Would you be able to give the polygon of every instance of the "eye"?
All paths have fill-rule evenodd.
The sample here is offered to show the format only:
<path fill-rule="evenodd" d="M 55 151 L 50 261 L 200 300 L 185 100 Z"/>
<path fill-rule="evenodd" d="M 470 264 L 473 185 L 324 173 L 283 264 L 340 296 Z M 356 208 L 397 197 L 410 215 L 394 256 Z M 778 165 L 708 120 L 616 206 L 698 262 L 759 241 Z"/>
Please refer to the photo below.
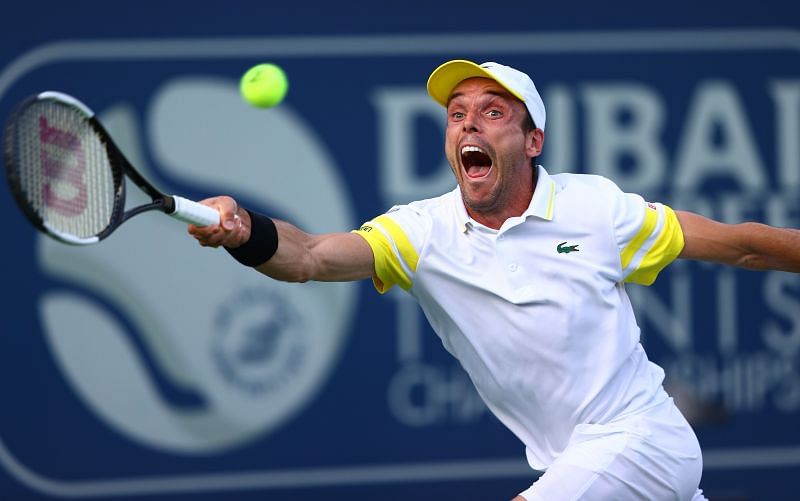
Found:
<path fill-rule="evenodd" d="M 496 109 L 492 109 L 487 112 L 487 115 L 491 117 L 492 118 L 497 118 L 502 117 L 503 113 L 500 110 Z"/>
<path fill-rule="evenodd" d="M 455 121 L 463 120 L 465 116 L 464 112 L 456 111 L 451 113 L 451 119 Z"/>

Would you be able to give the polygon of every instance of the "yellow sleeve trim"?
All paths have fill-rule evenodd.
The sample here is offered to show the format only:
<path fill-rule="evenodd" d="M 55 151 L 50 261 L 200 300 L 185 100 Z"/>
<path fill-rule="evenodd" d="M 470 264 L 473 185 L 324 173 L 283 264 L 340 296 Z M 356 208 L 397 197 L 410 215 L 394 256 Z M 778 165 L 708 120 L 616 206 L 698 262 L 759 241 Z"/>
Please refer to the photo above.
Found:
<path fill-rule="evenodd" d="M 416 267 L 418 260 L 417 254 L 410 242 L 397 224 L 386 216 L 380 216 L 373 221 L 366 223 L 358 230 L 352 231 L 363 237 L 371 247 L 375 261 L 375 273 L 373 280 L 376 290 L 381 293 L 385 293 L 396 284 L 405 290 L 409 290 L 412 285 L 411 278 L 401 264 L 389 239 L 380 229 L 376 228 L 376 224 L 388 232 L 397 247 L 407 265 L 412 272 L 416 271 Z"/>
<path fill-rule="evenodd" d="M 684 237 L 676 215 L 670 207 L 664 205 L 665 223 L 660 235 L 654 244 L 644 257 L 636 270 L 627 277 L 625 281 L 637 283 L 644 285 L 652 285 L 661 270 L 678 257 L 684 246 Z"/>
<path fill-rule="evenodd" d="M 658 214 L 656 210 L 645 208 L 645 219 L 640 229 L 634 237 L 623 250 L 621 254 L 621 262 L 622 270 L 625 271 L 633 258 L 650 236 L 657 223 L 658 218 Z"/>
<path fill-rule="evenodd" d="M 389 233 L 405 263 L 412 272 L 416 272 L 419 257 L 417 252 L 399 225 L 387 215 L 381 215 L 374 220 L 379 224 Z"/>

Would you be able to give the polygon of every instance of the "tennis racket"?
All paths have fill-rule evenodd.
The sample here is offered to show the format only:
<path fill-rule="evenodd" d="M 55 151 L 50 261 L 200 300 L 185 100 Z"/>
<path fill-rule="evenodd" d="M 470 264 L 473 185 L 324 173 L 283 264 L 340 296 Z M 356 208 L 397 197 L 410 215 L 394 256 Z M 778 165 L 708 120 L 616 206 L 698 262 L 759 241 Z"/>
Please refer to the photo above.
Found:
<path fill-rule="evenodd" d="M 6 176 L 16 202 L 29 221 L 40 231 L 60 241 L 75 245 L 86 245 L 96 243 L 107 237 L 128 219 L 143 212 L 158 210 L 184 222 L 203 227 L 219 223 L 219 214 L 216 210 L 185 198 L 163 194 L 135 170 L 88 107 L 73 97 L 62 93 L 49 91 L 28 98 L 15 107 L 7 123 L 4 133 L 4 152 Z M 151 202 L 125 210 L 125 177 L 129 178 L 151 198 Z"/>

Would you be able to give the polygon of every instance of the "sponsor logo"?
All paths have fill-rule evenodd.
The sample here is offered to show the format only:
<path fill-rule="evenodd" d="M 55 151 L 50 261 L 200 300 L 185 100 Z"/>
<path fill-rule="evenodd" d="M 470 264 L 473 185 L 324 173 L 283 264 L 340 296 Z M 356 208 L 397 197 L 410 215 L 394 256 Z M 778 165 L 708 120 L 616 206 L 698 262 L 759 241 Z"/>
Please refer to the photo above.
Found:
<path fill-rule="evenodd" d="M 40 306 L 45 336 L 66 378 L 83 401 L 111 428 L 137 443 L 157 450 L 202 455 L 236 448 L 272 432 L 302 411 L 328 377 L 340 354 L 355 299 L 354 284 L 342 283 L 300 288 L 270 280 L 229 261 L 227 257 L 192 247 L 184 232 L 170 218 L 141 219 L 99 246 L 77 250 L 40 236 L 39 265 L 44 273 L 79 288 L 44 292 Z M 134 106 L 122 102 L 102 110 L 100 118 L 123 150 L 148 177 L 160 172 L 179 178 L 183 173 L 224 193 L 251 193 L 253 186 L 270 186 L 269 190 L 254 193 L 253 198 L 267 209 L 287 214 L 302 227 L 353 227 L 348 195 L 336 189 L 336 169 L 317 138 L 287 104 L 269 114 L 252 114 L 241 106 L 236 83 L 187 76 L 166 81 L 149 100 L 147 117 L 156 134 L 152 144 L 143 139 Z M 263 130 L 270 130 L 268 147 L 274 164 L 294 164 L 299 150 L 301 174 L 276 180 L 258 166 L 263 157 Z M 215 131 L 191 118 L 192 102 L 208 102 L 229 115 L 219 117 Z M 213 155 L 216 150 L 237 151 L 240 175 L 223 179 Z M 47 138 L 68 146 L 77 141 L 48 127 L 41 129 Z M 147 201 L 138 189 L 128 186 L 131 205 Z M 320 179 L 325 189 L 312 189 L 294 179 Z M 215 141 L 183 141 L 185 137 L 200 137 L 213 132 Z M 165 257 L 162 249 L 187 249 Z M 229 134 L 232 122 L 238 125 L 237 134 Z M 125 265 L 120 267 L 119 255 L 127 255 Z M 145 155 L 147 145 L 154 149 L 151 158 Z M 179 192 L 182 187 L 164 186 L 167 190 Z M 52 171 L 62 176 L 68 166 Z M 141 245 L 156 240 L 161 246 Z M 161 168 L 153 170 L 150 159 Z M 108 395 L 126 395 L 125 400 Z"/>
<path fill-rule="evenodd" d="M 579 244 L 570 245 L 568 246 L 566 241 L 557 245 L 557 252 L 560 254 L 567 254 L 573 252 L 579 252 L 578 246 Z"/>
<path fill-rule="evenodd" d="M 290 302 L 278 294 L 262 286 L 239 291 L 225 304 L 221 306 L 215 320 L 215 336 L 211 346 L 213 359 L 221 375 L 234 389 L 254 397 L 276 396 L 285 391 L 291 392 L 299 374 L 305 370 L 308 363 L 309 340 L 300 316 Z"/>

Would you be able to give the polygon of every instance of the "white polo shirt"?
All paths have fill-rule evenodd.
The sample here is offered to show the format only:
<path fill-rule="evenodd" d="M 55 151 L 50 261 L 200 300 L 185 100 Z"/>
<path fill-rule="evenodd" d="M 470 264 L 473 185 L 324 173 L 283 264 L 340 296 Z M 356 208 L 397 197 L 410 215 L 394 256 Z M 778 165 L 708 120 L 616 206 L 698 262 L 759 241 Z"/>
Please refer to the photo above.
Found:
<path fill-rule="evenodd" d="M 375 258 L 375 286 L 383 294 L 396 283 L 415 297 L 446 349 L 458 359 L 489 408 L 526 446 L 529 463 L 536 469 L 545 469 L 563 452 L 576 425 L 587 423 L 604 423 L 643 411 L 657 402 L 664 374 L 659 367 L 649 362 L 639 341 L 640 334 L 623 282 L 652 283 L 661 269 L 678 256 L 683 247 L 683 236 L 674 212 L 665 205 L 649 203 L 637 195 L 623 193 L 614 183 L 600 176 L 569 174 L 550 175 L 538 166 L 538 181 L 530 205 L 523 215 L 509 219 L 496 231 L 469 218 L 458 188 L 442 196 L 395 207 L 356 230 L 371 245 Z"/>

